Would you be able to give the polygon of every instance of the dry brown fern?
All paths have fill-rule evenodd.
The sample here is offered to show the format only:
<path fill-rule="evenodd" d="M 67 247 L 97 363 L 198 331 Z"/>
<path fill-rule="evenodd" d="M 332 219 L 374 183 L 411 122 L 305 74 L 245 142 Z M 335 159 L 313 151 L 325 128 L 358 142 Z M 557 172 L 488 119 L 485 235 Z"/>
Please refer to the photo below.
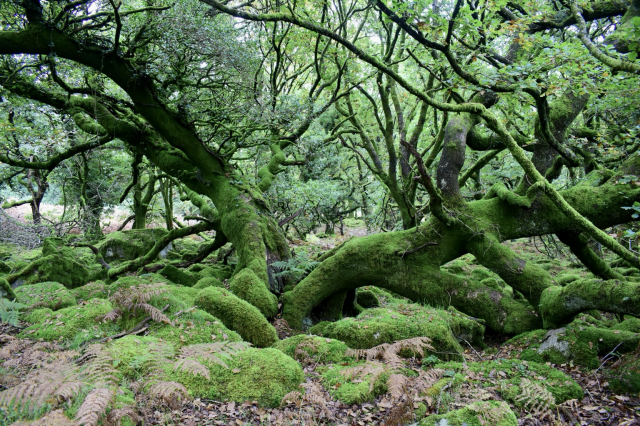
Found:
<path fill-rule="evenodd" d="M 385 343 L 369 349 L 348 349 L 344 356 L 354 356 L 356 360 L 365 359 L 369 361 L 379 359 L 389 366 L 393 369 L 398 369 L 404 367 L 404 362 L 399 354 L 403 351 L 408 351 L 414 354 L 420 354 L 421 357 L 425 350 L 435 350 L 430 344 L 431 340 L 427 337 L 420 336 L 395 342 L 392 344 Z"/>
<path fill-rule="evenodd" d="M 141 422 L 142 418 L 139 412 L 135 407 L 129 405 L 121 408 L 111 410 L 107 416 L 107 418 L 110 424 L 116 425 L 120 424 L 121 420 L 126 417 L 130 419 L 132 423 L 137 424 Z"/>
<path fill-rule="evenodd" d="M 168 292 L 169 288 L 165 283 L 158 283 L 146 284 L 142 283 L 131 287 L 118 289 L 109 299 L 115 307 L 113 310 L 98 318 L 99 321 L 114 321 L 126 315 L 132 316 L 136 315 L 141 311 L 147 313 L 153 321 L 162 323 L 171 324 L 170 319 L 159 309 L 148 303 L 154 297 L 162 294 Z"/>
<path fill-rule="evenodd" d="M 319 384 L 310 381 L 302 384 L 299 386 L 306 392 L 293 391 L 285 395 L 281 401 L 281 407 L 291 404 L 295 404 L 298 408 L 303 409 L 303 407 L 307 415 L 301 417 L 306 418 L 326 418 L 333 419 L 335 418 L 332 411 L 327 407 L 327 403 L 330 399 Z"/>
<path fill-rule="evenodd" d="M 75 382 L 75 368 L 72 364 L 63 362 L 55 362 L 44 366 L 31 372 L 22 383 L 0 392 L 0 406 L 4 406 L 15 410 L 21 412 L 31 413 L 43 406 L 48 402 L 55 403 L 60 399 L 65 399 L 72 396 L 77 393 L 77 386 L 69 383 Z"/>
<path fill-rule="evenodd" d="M 114 399 L 114 393 L 111 389 L 105 388 L 94 388 L 87 396 L 78 410 L 76 417 L 78 424 L 82 426 L 97 426 L 99 419 L 105 415 L 107 409 L 112 403 Z"/>
<path fill-rule="evenodd" d="M 95 344 L 88 347 L 81 359 L 88 360 L 82 372 L 82 376 L 87 383 L 91 383 L 96 386 L 107 386 L 117 384 L 117 371 L 113 366 L 114 361 L 110 354 L 104 350 L 104 346 L 100 344 Z"/>
<path fill-rule="evenodd" d="M 158 381 L 152 385 L 148 390 L 148 394 L 153 397 L 161 400 L 173 409 L 177 408 L 183 401 L 190 400 L 191 398 L 186 388 L 180 383 L 172 381 Z"/>
<path fill-rule="evenodd" d="M 521 381 L 519 385 L 521 392 L 514 400 L 522 406 L 522 410 L 527 413 L 531 414 L 536 418 L 542 419 L 552 416 L 552 409 L 556 406 L 554 396 L 543 386 L 526 378 Z"/>
<path fill-rule="evenodd" d="M 208 380 L 210 379 L 210 373 L 208 368 L 196 360 L 191 358 L 187 359 L 180 359 L 175 362 L 174 366 L 174 370 L 179 371 L 185 372 L 189 373 L 193 375 L 200 375 L 204 377 Z"/>

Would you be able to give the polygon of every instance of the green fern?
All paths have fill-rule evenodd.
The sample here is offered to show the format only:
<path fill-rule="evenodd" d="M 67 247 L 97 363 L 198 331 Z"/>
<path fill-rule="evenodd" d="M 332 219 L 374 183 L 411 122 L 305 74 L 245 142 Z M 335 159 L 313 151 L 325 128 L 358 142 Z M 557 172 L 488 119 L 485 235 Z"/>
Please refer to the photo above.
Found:
<path fill-rule="evenodd" d="M 0 301 L 0 323 L 7 323 L 13 326 L 18 326 L 19 322 L 19 310 L 25 308 L 26 305 L 17 302 L 2 298 Z"/>
<path fill-rule="evenodd" d="M 296 282 L 298 282 L 312 271 L 320 262 L 311 260 L 308 254 L 305 251 L 299 250 L 295 256 L 285 261 L 281 261 L 273 262 L 271 265 L 281 270 L 275 275 L 293 279 Z"/>

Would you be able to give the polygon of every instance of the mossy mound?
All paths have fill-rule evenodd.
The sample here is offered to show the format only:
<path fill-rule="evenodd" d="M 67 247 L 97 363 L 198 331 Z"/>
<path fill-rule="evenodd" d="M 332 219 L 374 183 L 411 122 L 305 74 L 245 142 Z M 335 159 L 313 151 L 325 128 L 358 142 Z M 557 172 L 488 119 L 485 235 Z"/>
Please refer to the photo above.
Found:
<path fill-rule="evenodd" d="M 129 287 L 141 284 L 167 284 L 168 280 L 164 277 L 158 274 L 152 273 L 135 276 L 124 276 L 120 277 L 114 282 L 109 285 L 109 290 L 113 292 L 121 288 L 129 288 Z"/>
<path fill-rule="evenodd" d="M 246 301 L 257 308 L 268 319 L 274 318 L 278 311 L 278 301 L 276 296 L 269 291 L 267 284 L 260 279 L 250 268 L 245 268 L 232 278 L 229 286 L 231 291 L 238 297 Z"/>
<path fill-rule="evenodd" d="M 397 341 L 414 337 L 425 336 L 431 339 L 431 344 L 435 349 L 435 355 L 444 359 L 460 359 L 462 348 L 455 338 L 454 334 L 461 336 L 470 342 L 481 342 L 484 331 L 483 325 L 456 311 L 441 310 L 430 308 L 415 304 L 397 304 L 392 307 L 370 309 L 353 318 L 347 318 L 331 323 L 320 323 L 310 329 L 311 333 L 344 341 L 350 348 L 364 349 L 379 345 L 383 343 L 392 343 Z"/>
<path fill-rule="evenodd" d="M 333 398 L 335 398 L 348 405 L 357 404 L 371 401 L 380 395 L 384 394 L 387 390 L 387 380 L 390 374 L 386 373 L 378 375 L 369 374 L 356 378 L 352 378 L 347 374 L 343 373 L 348 369 L 365 363 L 360 362 L 344 366 L 332 364 L 318 369 L 321 374 L 323 384 Z M 372 386 L 371 380 L 375 380 Z"/>
<path fill-rule="evenodd" d="M 0 277 L 0 298 L 16 299 L 16 295 L 14 290 L 8 282 L 8 281 L 3 278 Z"/>
<path fill-rule="evenodd" d="M 512 345 L 516 348 L 512 355 L 519 353 L 519 357 L 524 360 L 539 362 L 549 362 L 557 364 L 570 362 L 589 368 L 597 368 L 600 364 L 598 356 L 605 355 L 615 349 L 621 353 L 631 352 L 637 348 L 640 341 L 640 336 L 633 332 L 610 328 L 606 322 L 598 320 L 588 315 L 583 315 L 566 326 L 555 330 L 537 330 L 519 335 L 506 342 L 507 345 Z"/>
<path fill-rule="evenodd" d="M 583 396 L 583 390 L 570 376 L 545 364 L 512 359 L 500 359 L 493 361 L 460 363 L 461 362 L 448 362 L 435 365 L 434 368 L 439 368 L 452 373 L 459 373 L 464 374 L 464 380 L 481 386 L 496 386 L 500 395 L 508 401 L 517 404 L 516 397 L 522 394 L 521 387 L 525 379 L 534 384 L 544 388 L 554 397 L 556 405 L 570 399 L 576 399 L 580 400 Z"/>
<path fill-rule="evenodd" d="M 33 261 L 27 266 L 19 272 L 10 276 L 13 286 L 26 285 L 51 281 L 60 283 L 69 288 L 74 288 L 79 287 L 85 284 L 89 281 L 90 271 L 86 266 L 78 262 L 74 256 L 69 254 L 69 251 L 66 250 L 60 253 L 49 255 Z"/>
<path fill-rule="evenodd" d="M 29 315 L 25 316 L 25 320 L 34 324 L 21 332 L 20 337 L 35 339 L 41 339 L 49 341 L 64 339 L 88 340 L 109 335 L 113 332 L 115 327 L 111 325 L 102 326 L 96 319 L 112 310 L 112 304 L 107 300 L 93 299 L 82 304 L 54 311 L 46 308 L 33 310 Z"/>
<path fill-rule="evenodd" d="M 83 286 L 71 290 L 71 292 L 76 298 L 76 299 L 85 301 L 90 300 L 96 298 L 105 299 L 109 297 L 110 291 L 109 287 L 102 281 L 95 281 L 87 284 Z"/>
<path fill-rule="evenodd" d="M 217 266 L 210 266 L 202 268 L 197 273 L 200 278 L 209 277 L 214 277 L 222 281 L 231 277 L 233 273 L 233 269 L 227 265 L 219 265 L 221 266 L 215 265 Z"/>
<path fill-rule="evenodd" d="M 213 277 L 204 277 L 197 281 L 197 283 L 192 287 L 195 289 L 201 289 L 212 286 L 212 287 L 225 288 L 223 283 L 217 278 Z"/>
<path fill-rule="evenodd" d="M 132 380 L 139 380 L 143 379 L 151 373 L 158 374 L 162 377 L 171 371 L 172 361 L 176 354 L 175 347 L 170 343 L 164 341 L 156 337 L 128 335 L 116 340 L 110 342 L 106 348 L 107 353 L 114 359 L 114 366 L 125 379 Z M 151 371 L 159 367 L 164 371 Z"/>
<path fill-rule="evenodd" d="M 173 372 L 173 379 L 185 385 L 192 396 L 201 398 L 224 399 L 239 402 L 256 400 L 261 405 L 275 407 L 279 405 L 283 397 L 288 393 L 298 389 L 299 384 L 304 380 L 304 374 L 299 364 L 294 360 L 280 351 L 272 348 L 262 349 L 251 348 L 241 352 L 225 361 L 228 368 L 203 358 L 198 359 L 210 372 L 210 379 L 178 371 Z"/>
<path fill-rule="evenodd" d="M 49 308 L 54 311 L 76 305 L 76 299 L 72 292 L 60 283 L 54 282 L 44 282 L 36 284 L 19 286 L 15 291 L 16 297 L 18 302 L 24 304 L 28 309 L 43 308 Z"/>
<path fill-rule="evenodd" d="M 169 264 L 159 271 L 159 274 L 174 283 L 190 287 L 194 285 L 198 279 L 197 277 L 191 274 L 179 269 L 174 266 Z"/>
<path fill-rule="evenodd" d="M 163 324 L 159 329 L 155 329 L 151 332 L 152 336 L 161 339 L 170 343 L 177 347 L 195 344 L 227 341 L 234 342 L 243 341 L 240 335 L 224 326 L 221 321 L 204 311 L 196 309 L 183 314 L 173 321 L 173 325 Z"/>
<path fill-rule="evenodd" d="M 498 426 L 517 426 L 518 422 L 516 416 L 507 404 L 502 401 L 483 401 L 479 402 L 475 402 L 463 408 L 439 415 L 431 415 L 419 422 L 418 426 L 483 426 L 487 424 L 492 424 Z"/>
<path fill-rule="evenodd" d="M 340 363 L 353 359 L 344 355 L 348 348 L 344 342 L 337 340 L 316 336 L 301 334 L 276 342 L 273 347 L 280 350 L 289 356 L 301 362 L 330 363 Z"/>
<path fill-rule="evenodd" d="M 132 260 L 146 254 L 155 245 L 156 241 L 160 239 L 166 235 L 167 230 L 163 228 L 148 228 L 146 229 L 136 229 L 114 232 L 107 235 L 105 239 L 96 245 L 101 255 L 107 262 L 112 261 Z"/>
<path fill-rule="evenodd" d="M 372 308 L 379 307 L 380 303 L 376 295 L 373 291 L 369 290 L 360 290 L 357 292 L 357 296 L 356 300 L 359 305 L 364 308 Z"/>
<path fill-rule="evenodd" d="M 275 343 L 278 339 L 277 333 L 275 329 L 260 312 L 258 309 L 247 302 L 237 297 L 227 290 L 213 287 L 208 287 L 200 291 L 195 301 L 196 306 L 204 310 L 222 321 L 224 325 L 240 334 L 244 340 L 248 341 L 259 347 L 268 347 Z"/>

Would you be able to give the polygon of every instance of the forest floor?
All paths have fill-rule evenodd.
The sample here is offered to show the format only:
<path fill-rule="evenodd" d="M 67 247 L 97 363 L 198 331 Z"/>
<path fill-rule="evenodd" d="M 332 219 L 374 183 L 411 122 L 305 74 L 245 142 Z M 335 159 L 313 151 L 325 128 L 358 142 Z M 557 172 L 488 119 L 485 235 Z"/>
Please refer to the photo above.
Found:
<path fill-rule="evenodd" d="M 608 354 L 599 358 L 600 367 L 594 368 L 582 367 L 571 362 L 555 364 L 548 362 L 539 368 L 519 359 L 524 348 L 504 337 L 486 332 L 483 345 L 472 345 L 462 340 L 464 361 L 445 364 L 433 357 L 404 358 L 401 370 L 405 380 L 403 390 L 399 393 L 387 388 L 370 393 L 364 402 L 348 404 L 335 397 L 341 383 L 327 384 L 327 368 L 341 368 L 348 363 L 322 361 L 321 356 L 299 356 L 301 346 L 296 347 L 293 356 L 302 366 L 305 378 L 303 384 L 307 396 L 289 395 L 278 408 L 268 408 L 255 401 L 235 402 L 198 398 L 170 405 L 141 392 L 135 394 L 135 404 L 143 425 L 345 425 L 354 426 L 377 425 L 396 426 L 417 424 L 425 416 L 449 412 L 467 407 L 471 404 L 492 401 L 506 402 L 517 416 L 519 425 L 618 425 L 623 426 L 640 425 L 640 399 L 638 394 L 627 394 L 612 390 L 608 382 L 611 376 L 607 371 L 621 360 Z M 0 361 L 6 367 L 0 371 L 0 391 L 20 383 L 39 366 L 37 357 L 44 351 L 62 351 L 63 347 L 17 335 L 30 324 L 22 323 L 17 327 L 0 324 Z M 550 394 L 544 387 L 552 370 L 564 373 L 578 384 L 585 394 L 582 398 L 572 398 L 558 403 L 512 395 L 508 398 L 505 390 L 517 374 L 522 392 Z M 573 261 L 553 240 L 508 242 L 514 251 L 524 255 L 556 257 L 549 265 L 550 273 L 556 274 L 566 269 Z M 329 249 L 348 238 L 367 234 L 366 228 L 346 228 L 345 234 L 293 242 L 294 251 L 304 251 L 311 256 Z M 58 408 L 39 420 L 18 422 L 13 425 L 52 426 L 75 425 L 63 413 L 64 407 Z M 440 386 L 436 392 L 418 392 L 410 380 L 430 375 L 429 371 L 439 371 L 439 376 L 430 383 L 431 389 Z M 380 303 L 382 308 L 397 309 L 400 313 L 412 304 L 394 297 L 387 301 L 382 296 Z M 282 338 L 297 334 L 277 319 L 273 322 Z M 480 424 L 501 426 L 500 419 L 487 411 Z M 458 265 L 467 273 L 471 273 L 474 266 L 466 257 Z M 640 349 L 623 356 L 637 360 L 640 356 Z M 585 271 L 574 264 L 571 273 L 585 275 Z M 9 346 L 20 347 L 18 351 L 10 351 Z M 24 360 L 34 353 L 34 361 Z M 5 368 L 18 364 L 20 368 Z M 354 385 L 363 380 L 351 380 Z"/>

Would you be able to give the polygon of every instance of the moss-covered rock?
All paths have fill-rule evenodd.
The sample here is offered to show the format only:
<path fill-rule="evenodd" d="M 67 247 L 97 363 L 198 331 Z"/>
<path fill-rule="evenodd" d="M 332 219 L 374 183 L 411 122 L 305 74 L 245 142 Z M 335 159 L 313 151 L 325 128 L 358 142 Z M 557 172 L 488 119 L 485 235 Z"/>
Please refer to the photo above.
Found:
<path fill-rule="evenodd" d="M 143 379 L 151 373 L 151 368 L 164 367 L 162 372 L 152 371 L 162 377 L 169 374 L 176 352 L 176 348 L 170 343 L 164 341 L 156 337 L 128 335 L 109 343 L 106 348 L 107 353 L 115 360 L 114 366 L 124 378 L 132 381 Z"/>
<path fill-rule="evenodd" d="M 159 274 L 163 276 L 169 280 L 174 283 L 179 284 L 190 287 L 196 283 L 198 279 L 193 275 L 179 269 L 174 266 L 169 264 L 159 271 Z"/>
<path fill-rule="evenodd" d="M 263 281 L 259 279 L 252 269 L 246 268 L 233 277 L 229 285 L 231 291 L 238 297 L 248 302 L 257 308 L 268 319 L 274 318 L 278 311 L 278 304 L 277 297 L 271 293 Z"/>
<path fill-rule="evenodd" d="M 69 339 L 88 340 L 109 335 L 114 330 L 113 326 L 108 325 L 104 327 L 96 320 L 113 309 L 112 305 L 108 300 L 92 299 L 81 305 L 77 305 L 55 311 L 44 308 L 35 310 L 25 317 L 27 321 L 36 323 L 21 332 L 21 337 L 51 341 L 61 339 Z"/>
<path fill-rule="evenodd" d="M 259 347 L 268 347 L 275 343 L 278 339 L 277 333 L 275 329 L 260 312 L 258 309 L 247 302 L 237 297 L 227 290 L 213 287 L 208 287 L 200 291 L 195 301 L 196 306 L 204 310 L 222 321 L 224 325 L 240 334 L 244 340 L 248 341 Z"/>
<path fill-rule="evenodd" d="M 372 308 L 379 307 L 380 303 L 376 295 L 373 291 L 369 290 L 359 290 L 357 293 L 357 303 L 364 308 Z"/>
<path fill-rule="evenodd" d="M 197 309 L 183 314 L 173 321 L 173 325 L 163 324 L 159 329 L 154 329 L 150 334 L 155 337 L 171 343 L 175 347 L 185 346 L 193 344 L 219 342 L 226 341 L 235 342 L 242 341 L 241 335 L 227 328 L 221 321 L 204 311 Z"/>
<path fill-rule="evenodd" d="M 8 282 L 8 281 L 3 278 L 0 277 L 0 298 L 16 299 L 16 295 L 14 290 Z"/>
<path fill-rule="evenodd" d="M 435 355 L 444 359 L 460 359 L 462 348 L 455 338 L 454 333 L 464 337 L 467 341 L 476 342 L 481 341 L 484 331 L 483 325 L 454 310 L 449 311 L 430 308 L 415 304 L 397 304 L 392 307 L 370 309 L 353 318 L 347 318 L 331 323 L 320 323 L 310 329 L 311 333 L 344 341 L 349 347 L 362 349 L 393 342 L 414 337 L 425 336 L 431 338 L 431 344 L 435 349 Z"/>
<path fill-rule="evenodd" d="M 214 277 L 222 281 L 231 278 L 233 271 L 231 267 L 227 265 L 217 265 L 213 266 L 209 266 L 201 268 L 197 273 L 200 278 L 209 277 Z"/>
<path fill-rule="evenodd" d="M 76 299 L 85 301 L 96 298 L 105 299 L 109 297 L 110 291 L 109 287 L 102 281 L 95 281 L 89 283 L 85 285 L 71 290 L 71 292 L 76 298 Z"/>
<path fill-rule="evenodd" d="M 200 279 L 199 279 L 195 285 L 192 287 L 195 289 L 201 289 L 212 286 L 212 287 L 225 288 L 224 284 L 217 278 L 213 277 L 204 277 Z"/>
<path fill-rule="evenodd" d="M 46 256 L 32 262 L 18 273 L 11 275 L 13 286 L 53 281 L 60 283 L 69 288 L 75 288 L 83 285 L 88 282 L 90 275 L 90 270 L 84 265 L 78 262 L 73 254 L 68 250 L 64 250 L 59 253 Z"/>
<path fill-rule="evenodd" d="M 164 277 L 158 274 L 152 273 L 135 276 L 121 276 L 114 282 L 109 285 L 109 290 L 113 292 L 120 288 L 126 288 L 137 285 L 142 284 L 167 284 L 168 280 Z"/>
<path fill-rule="evenodd" d="M 333 397 L 348 405 L 364 403 L 372 400 L 387 391 L 387 386 L 386 382 L 389 376 L 388 373 L 378 374 L 368 374 L 355 378 L 350 376 L 345 370 L 365 364 L 364 362 L 360 362 L 344 366 L 334 364 L 323 367 L 318 370 L 321 374 L 323 384 Z M 373 386 L 370 382 L 375 379 Z"/>
<path fill-rule="evenodd" d="M 601 364 L 597 355 L 605 355 L 615 349 L 621 353 L 629 352 L 635 350 L 640 342 L 640 336 L 630 331 L 626 331 L 613 328 L 608 328 L 606 323 L 595 319 L 588 315 L 583 315 L 564 327 L 552 330 L 537 330 L 519 335 L 508 341 L 506 345 L 513 345 L 520 354 L 521 359 L 538 362 L 548 362 L 559 364 L 571 361 L 578 365 L 590 368 L 596 368 Z"/>
<path fill-rule="evenodd" d="M 515 403 L 518 396 L 522 394 L 520 387 L 524 379 L 545 388 L 553 395 L 556 405 L 570 399 L 581 399 L 583 395 L 582 388 L 568 375 L 545 364 L 512 359 L 499 359 L 494 361 L 476 362 L 470 362 L 465 364 L 458 362 L 447 362 L 434 366 L 449 372 L 465 374 L 465 381 L 482 386 L 496 386 L 500 395 L 510 402 Z"/>
<path fill-rule="evenodd" d="M 560 274 L 555 277 L 555 279 L 556 283 L 563 286 L 567 284 L 575 281 L 582 278 L 578 275 L 574 274 Z"/>
<path fill-rule="evenodd" d="M 276 349 L 258 349 L 250 348 L 239 353 L 226 362 L 228 368 L 203 358 L 197 359 L 210 371 L 210 379 L 179 371 L 173 373 L 174 380 L 184 384 L 194 397 L 204 398 L 223 399 L 239 402 L 256 400 L 262 405 L 273 407 L 278 406 L 285 395 L 290 392 L 297 389 L 299 385 L 304 379 L 304 374 L 301 367 L 295 360 Z"/>
<path fill-rule="evenodd" d="M 155 245 L 156 241 L 166 236 L 167 230 L 163 228 L 147 228 L 145 229 L 135 229 L 115 232 L 108 234 L 104 240 L 97 244 L 100 253 L 107 262 L 111 261 L 132 260 L 144 255 Z"/>
<path fill-rule="evenodd" d="M 342 363 L 353 358 L 347 357 L 344 355 L 348 348 L 344 342 L 332 339 L 309 335 L 299 334 L 277 342 L 273 347 L 280 350 L 295 359 L 301 362 L 330 363 Z"/>
<path fill-rule="evenodd" d="M 77 304 L 75 296 L 64 285 L 54 282 L 44 282 L 36 284 L 20 286 L 15 290 L 17 301 L 25 305 L 28 309 L 41 308 L 49 308 L 55 311 L 61 309 L 72 306 Z"/>
<path fill-rule="evenodd" d="M 479 402 L 475 402 L 461 409 L 451 411 L 445 414 L 435 415 L 431 415 L 419 422 L 418 426 L 482 426 L 488 424 L 487 421 L 496 426 L 517 426 L 518 422 L 516 416 L 507 404 L 502 401 L 483 401 Z"/>

